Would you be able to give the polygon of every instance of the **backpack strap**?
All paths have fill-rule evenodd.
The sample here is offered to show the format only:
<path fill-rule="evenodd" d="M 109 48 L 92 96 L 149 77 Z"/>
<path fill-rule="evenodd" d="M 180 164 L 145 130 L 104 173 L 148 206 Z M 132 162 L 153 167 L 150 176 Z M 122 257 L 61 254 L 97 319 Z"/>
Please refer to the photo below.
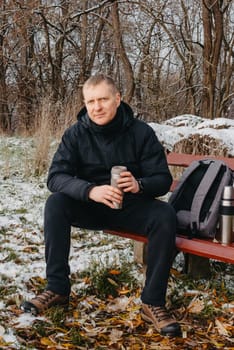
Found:
<path fill-rule="evenodd" d="M 222 166 L 225 165 L 222 161 L 216 161 L 218 160 L 213 161 L 208 160 L 206 161 L 210 161 L 210 163 L 194 195 L 194 197 L 191 208 L 191 220 L 190 224 L 191 230 L 191 235 L 190 238 L 192 238 L 191 236 L 195 236 L 197 231 L 199 228 L 199 220 L 200 212 L 203 204 L 206 198 L 206 195 L 209 191 L 214 181 Z"/>
<path fill-rule="evenodd" d="M 198 168 L 200 164 L 200 162 L 196 160 L 192 162 L 188 168 L 186 168 L 179 179 L 179 180 L 176 187 L 172 193 L 171 194 L 168 201 L 172 206 L 174 206 L 177 200 L 180 196 L 180 195 L 183 191 L 185 186 L 187 185 L 186 181 L 197 168 Z"/>

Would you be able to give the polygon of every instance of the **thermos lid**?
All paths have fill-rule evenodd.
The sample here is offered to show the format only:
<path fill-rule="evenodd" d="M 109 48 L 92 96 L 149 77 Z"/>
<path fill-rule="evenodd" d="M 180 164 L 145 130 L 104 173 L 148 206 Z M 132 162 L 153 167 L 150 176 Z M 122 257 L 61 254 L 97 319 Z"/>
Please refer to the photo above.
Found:
<path fill-rule="evenodd" d="M 234 201 L 234 187 L 232 186 L 225 186 L 223 192 L 223 196 L 222 198 L 224 199 L 231 200 L 233 199 Z"/>
<path fill-rule="evenodd" d="M 127 170 L 126 166 L 122 166 L 118 165 L 117 166 L 113 166 L 111 170 L 111 174 L 120 174 L 122 172 Z"/>

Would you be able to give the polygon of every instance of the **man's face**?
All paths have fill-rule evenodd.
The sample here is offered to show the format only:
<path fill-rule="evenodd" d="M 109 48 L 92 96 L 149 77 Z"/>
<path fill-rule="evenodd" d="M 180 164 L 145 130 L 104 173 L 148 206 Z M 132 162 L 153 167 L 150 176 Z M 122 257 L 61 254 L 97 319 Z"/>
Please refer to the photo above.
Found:
<path fill-rule="evenodd" d="M 83 92 L 84 100 L 90 119 L 95 123 L 99 125 L 103 125 L 107 124 L 115 117 L 117 109 L 120 104 L 121 99 L 119 93 L 113 91 L 110 85 L 109 85 L 104 81 L 99 84 L 95 86 L 88 86 L 84 87 Z"/>

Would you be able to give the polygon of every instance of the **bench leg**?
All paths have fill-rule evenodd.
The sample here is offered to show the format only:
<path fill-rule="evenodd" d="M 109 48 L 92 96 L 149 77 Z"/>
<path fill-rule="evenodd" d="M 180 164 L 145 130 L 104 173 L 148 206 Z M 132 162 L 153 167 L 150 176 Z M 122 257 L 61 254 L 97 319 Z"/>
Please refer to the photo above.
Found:
<path fill-rule="evenodd" d="M 207 258 L 202 257 L 189 254 L 184 254 L 185 256 L 185 260 L 184 273 L 185 273 L 189 274 L 192 278 L 196 279 L 205 278 L 209 278 L 210 276 L 211 271 L 210 270 L 210 266 L 209 259 Z"/>
<path fill-rule="evenodd" d="M 183 272 L 190 275 L 192 278 L 196 279 L 205 278 L 209 278 L 210 276 L 210 266 L 209 259 L 207 258 L 202 257 L 185 253 L 184 256 L 184 267 Z M 147 245 L 147 244 L 142 242 L 134 241 L 134 260 L 135 262 L 143 265 L 143 272 L 145 276 L 146 267 Z M 176 251 L 175 254 L 176 256 Z"/>
<path fill-rule="evenodd" d="M 147 244 L 142 242 L 136 241 L 134 241 L 134 260 L 137 264 L 138 263 L 142 265 L 143 281 L 143 285 L 146 277 L 146 269 L 147 265 L 146 264 L 147 248 Z"/>
<path fill-rule="evenodd" d="M 147 245 L 147 244 L 142 242 L 136 241 L 134 241 L 134 261 L 141 264 L 145 265 L 146 263 Z"/>

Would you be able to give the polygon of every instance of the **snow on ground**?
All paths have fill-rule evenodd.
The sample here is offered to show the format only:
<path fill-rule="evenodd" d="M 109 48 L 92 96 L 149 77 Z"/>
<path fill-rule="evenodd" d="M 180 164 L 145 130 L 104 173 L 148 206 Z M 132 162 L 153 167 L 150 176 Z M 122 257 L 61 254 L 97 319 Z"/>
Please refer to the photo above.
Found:
<path fill-rule="evenodd" d="M 35 148 L 33 138 L 0 137 L 0 243 L 1 247 L 0 254 L 0 345 L 2 337 L 4 342 L 12 343 L 11 349 L 22 349 L 14 335 L 13 329 L 14 323 L 19 327 L 25 324 L 31 324 L 35 320 L 35 316 L 23 315 L 11 319 L 11 326 L 8 318 L 9 296 L 18 307 L 23 299 L 30 299 L 34 294 L 33 288 L 26 288 L 32 279 L 45 278 L 45 273 L 43 223 L 43 214 L 45 201 L 49 194 L 46 185 L 46 175 L 39 177 L 33 176 L 33 157 Z M 95 262 L 113 264 L 121 265 L 122 260 L 133 262 L 132 243 L 116 237 L 108 237 L 101 232 L 91 232 L 74 229 L 72 233 L 72 240 L 70 256 L 70 262 L 71 272 L 77 276 Z M 82 283 L 78 281 L 73 287 L 74 292 L 78 289 Z"/>
<path fill-rule="evenodd" d="M 0 166 L 1 170 L 0 177 L 0 236 L 1 247 L 0 256 L 0 270 L 1 282 L 5 281 L 7 289 L 13 288 L 16 303 L 20 303 L 21 298 L 29 298 L 34 294 L 27 291 L 26 284 L 35 276 L 45 277 L 44 249 L 43 244 L 43 211 L 45 201 L 49 193 L 46 187 L 46 175 L 39 177 L 33 176 L 32 167 L 35 148 L 33 139 L 28 138 L 6 137 L 1 136 L 0 141 Z M 75 229 L 73 235 L 70 263 L 72 273 L 87 269 L 91 261 L 107 261 L 119 263 L 123 256 L 129 261 L 133 261 L 132 243 L 123 239 L 112 237 L 107 240 L 105 235 L 100 232 L 85 232 Z M 206 133 L 222 140 L 229 150 L 230 154 L 234 156 L 234 121 L 225 119 L 205 120 L 199 117 L 188 115 L 184 115 L 172 119 L 162 124 L 150 123 L 161 141 L 170 150 L 176 142 L 193 133 Z M 10 327 L 2 336 L 5 341 L 16 341 Z M 21 316 L 16 322 L 31 322 L 31 316 Z M 0 314 L 7 306 L 3 298 L 0 302 Z M 1 287 L 0 293 L 4 293 L 3 287 Z M 3 323 L 1 330 L 5 329 Z M 78 284 L 73 287 L 78 288 Z"/>

